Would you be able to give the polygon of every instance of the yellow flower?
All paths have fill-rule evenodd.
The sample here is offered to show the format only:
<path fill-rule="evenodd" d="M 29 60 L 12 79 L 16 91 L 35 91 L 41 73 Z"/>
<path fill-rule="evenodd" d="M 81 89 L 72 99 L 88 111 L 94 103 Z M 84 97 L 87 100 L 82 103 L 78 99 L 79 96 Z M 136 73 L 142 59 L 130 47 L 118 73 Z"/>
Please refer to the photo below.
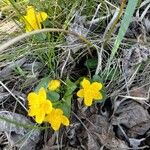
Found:
<path fill-rule="evenodd" d="M 51 80 L 49 84 L 48 85 L 48 89 L 52 91 L 53 91 L 60 87 L 60 81 L 58 80 Z"/>
<path fill-rule="evenodd" d="M 69 124 L 69 121 L 67 117 L 63 115 L 63 111 L 60 109 L 55 109 L 53 108 L 51 112 L 51 113 L 46 116 L 45 121 L 50 123 L 52 128 L 56 131 L 59 130 L 59 129 L 61 125 L 62 124 L 66 126 L 70 125 Z"/>
<path fill-rule="evenodd" d="M 45 115 L 50 113 L 52 110 L 52 104 L 50 100 L 46 99 L 46 92 L 44 88 L 43 87 L 39 90 L 38 94 L 37 94 L 33 92 L 29 93 L 27 99 L 28 99 L 29 109 L 28 115 L 33 117 L 34 115 L 35 117 L 35 121 L 38 123 L 42 123 L 44 121 L 45 117 Z"/>
<path fill-rule="evenodd" d="M 26 32 L 29 32 L 33 30 L 41 29 L 41 22 L 42 22 L 46 19 L 47 19 L 48 16 L 47 13 L 43 12 L 37 12 L 34 8 L 33 6 L 28 6 L 27 8 L 27 12 L 25 16 L 20 19 L 23 20 L 25 22 L 26 26 L 25 29 L 26 27 Z"/>
<path fill-rule="evenodd" d="M 83 79 L 82 83 L 81 81 L 81 87 L 82 85 L 83 89 L 81 89 L 77 92 L 77 96 L 83 98 L 84 98 L 84 103 L 86 106 L 90 106 L 92 105 L 92 101 L 95 100 L 99 100 L 103 98 L 101 93 L 100 92 L 101 88 L 102 90 L 102 84 L 97 82 L 90 83 L 90 81 L 86 79 Z"/>

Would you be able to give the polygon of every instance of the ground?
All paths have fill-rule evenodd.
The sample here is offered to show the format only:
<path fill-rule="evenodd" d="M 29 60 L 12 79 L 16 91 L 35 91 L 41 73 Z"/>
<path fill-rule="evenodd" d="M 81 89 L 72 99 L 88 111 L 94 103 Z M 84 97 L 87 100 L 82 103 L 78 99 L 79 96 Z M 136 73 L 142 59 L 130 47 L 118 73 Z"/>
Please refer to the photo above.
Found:
<path fill-rule="evenodd" d="M 2 0 L 0 3 L 0 149 L 5 150 L 11 149 L 32 150 L 48 150 L 52 149 L 73 150 L 126 150 L 130 149 L 135 150 L 141 149 L 146 150 L 150 149 L 150 69 L 150 0 L 121 0 L 123 1 L 105 0 L 96 1 L 90 0 L 81 2 L 77 0 L 68 1 L 54 0 L 46 0 L 42 1 L 36 0 Z M 36 123 L 35 115 L 29 117 L 29 101 L 28 94 L 32 92 L 39 93 L 41 86 L 46 89 L 47 99 L 51 100 L 54 109 L 61 109 L 70 122 L 69 126 L 61 125 L 58 131 L 55 131 L 49 122 Z M 89 80 L 90 84 L 95 83 L 103 86 L 101 90 L 100 88 L 96 91 L 103 95 L 98 101 L 93 99 L 91 106 L 87 106 L 84 101 L 86 96 L 78 96 L 77 92 L 83 88 L 88 98 L 98 89 L 88 89 L 89 85 L 85 87 L 82 82 L 85 79 Z M 35 20 L 39 22 L 38 31 L 31 27 L 31 31 L 27 30 L 27 23 L 23 18 L 28 18 L 27 7 L 32 6 L 35 10 L 37 15 L 43 12 L 47 14 L 46 19 L 42 20 L 39 15 Z M 60 81 L 60 86 L 50 92 L 48 83 L 54 79 Z M 30 14 L 29 19 L 30 25 L 34 22 L 34 17 Z M 60 120 L 60 116 L 55 115 L 54 122 Z M 42 110 L 42 104 L 37 108 Z"/>

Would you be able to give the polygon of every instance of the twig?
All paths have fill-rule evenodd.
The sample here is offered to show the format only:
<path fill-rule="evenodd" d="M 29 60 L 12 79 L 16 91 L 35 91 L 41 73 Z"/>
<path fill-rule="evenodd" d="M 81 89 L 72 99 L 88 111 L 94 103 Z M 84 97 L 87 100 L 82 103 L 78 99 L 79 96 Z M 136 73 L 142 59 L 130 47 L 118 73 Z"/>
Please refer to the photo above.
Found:
<path fill-rule="evenodd" d="M 7 86 L 3 84 L 1 80 L 0 83 L 12 96 L 13 96 L 19 104 L 23 107 L 25 111 L 27 111 L 26 107 L 22 104 L 18 98 L 6 87 Z"/>

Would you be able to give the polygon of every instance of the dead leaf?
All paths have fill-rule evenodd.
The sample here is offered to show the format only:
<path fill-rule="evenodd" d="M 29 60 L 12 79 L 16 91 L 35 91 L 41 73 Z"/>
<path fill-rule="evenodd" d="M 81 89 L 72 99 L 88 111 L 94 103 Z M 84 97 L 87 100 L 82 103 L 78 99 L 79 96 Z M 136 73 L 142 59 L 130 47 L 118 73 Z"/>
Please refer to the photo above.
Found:
<path fill-rule="evenodd" d="M 136 138 L 136 137 L 144 135 L 150 128 L 150 120 L 148 120 L 146 121 L 141 123 L 136 125 L 137 126 L 134 126 L 127 131 L 127 135 L 130 137 Z"/>
<path fill-rule="evenodd" d="M 108 119 L 105 117 L 101 115 L 92 115 L 89 119 L 92 123 L 93 124 L 89 123 L 87 124 L 89 132 L 93 135 L 94 139 L 96 139 L 98 145 L 103 145 L 107 148 L 113 150 L 127 149 L 128 147 L 125 143 L 125 142 L 117 138 L 116 137 L 114 132 L 113 129 L 112 125 L 110 124 Z"/>
<path fill-rule="evenodd" d="M 143 30 L 143 26 L 142 26 L 141 22 L 136 20 L 138 18 L 133 18 L 133 20 L 130 24 L 128 29 L 127 30 L 126 34 L 125 35 L 126 38 L 135 38 L 135 39 L 141 34 Z"/>
<path fill-rule="evenodd" d="M 88 32 L 88 29 L 86 29 L 84 23 L 85 25 L 85 18 L 83 15 L 82 17 L 79 11 L 76 11 L 74 15 L 74 19 L 72 23 L 70 23 L 69 30 L 75 33 L 84 37 L 86 37 Z M 72 35 L 67 35 L 66 38 L 66 40 L 68 44 L 68 46 L 71 45 L 70 49 L 71 48 L 73 52 L 74 53 L 75 53 L 82 47 L 80 46 L 79 45 L 79 39 L 76 37 Z M 77 45 L 73 47 L 73 45 L 75 45 L 76 43 Z"/>
<path fill-rule="evenodd" d="M 79 139 L 80 135 L 79 131 L 80 133 L 81 124 L 79 123 L 72 123 L 69 128 L 67 132 L 67 137 L 69 140 L 68 141 L 70 146 L 77 147 L 79 144 Z"/>
<path fill-rule="evenodd" d="M 150 120 L 150 117 L 147 110 L 144 109 L 139 103 L 129 100 L 130 101 L 125 101 L 120 104 L 114 115 L 115 116 L 113 116 L 111 121 L 113 125 L 117 125 L 118 123 L 123 125 L 130 129 L 131 128 L 137 125 L 141 125 L 140 124 L 149 120 Z"/>
<path fill-rule="evenodd" d="M 44 148 L 41 150 L 50 150 L 52 146 L 53 147 L 54 146 L 56 138 L 55 134 L 53 134 L 51 138 L 50 138 L 46 144 L 45 146 L 44 144 Z"/>
<path fill-rule="evenodd" d="M 1 119 L 0 122 L 0 132 L 5 132 L 7 136 L 8 138 L 9 136 L 9 142 L 12 143 L 10 144 L 19 148 L 21 148 L 21 150 L 31 150 L 35 149 L 35 147 L 39 140 L 40 136 L 40 131 L 36 129 L 33 130 L 25 128 L 22 126 L 17 126 L 14 124 L 12 124 L 7 121 Z M 13 121 L 19 123 L 28 125 L 33 126 L 35 125 L 28 119 L 25 116 L 18 114 L 6 111 L 1 111 L 0 114 L 0 116 Z"/>
<path fill-rule="evenodd" d="M 146 89 L 144 88 L 146 87 L 134 87 L 132 88 L 131 88 L 130 92 L 130 96 L 137 97 L 141 97 L 146 98 L 147 97 L 147 93 L 148 93 Z"/>
<path fill-rule="evenodd" d="M 22 66 L 24 70 L 30 71 L 34 71 L 35 72 L 42 68 L 43 67 L 42 63 L 41 63 L 37 61 L 34 62 L 22 64 L 24 65 Z"/>
<path fill-rule="evenodd" d="M 147 16 L 147 18 L 144 18 L 143 21 L 146 28 L 147 32 L 150 32 L 150 20 Z"/>
<path fill-rule="evenodd" d="M 21 59 L 14 62 L 12 62 L 8 65 L 3 68 L 0 72 L 0 77 L 5 79 L 10 76 L 12 72 L 16 67 L 17 66 L 21 66 L 25 63 L 26 59 L 27 58 L 21 58 Z"/>
<path fill-rule="evenodd" d="M 123 52 L 124 56 L 122 57 L 124 57 L 122 63 L 123 63 L 123 67 L 125 74 L 129 76 L 130 75 L 132 75 L 133 71 L 134 67 L 133 69 L 134 66 L 139 64 L 142 63 L 142 62 L 147 60 L 150 55 L 150 48 L 146 47 L 145 46 L 138 43 L 138 44 L 133 45 L 130 49 L 125 49 Z"/>
<path fill-rule="evenodd" d="M 13 21 L 11 20 L 6 21 L 4 23 L 4 20 L 1 24 L 0 22 L 0 32 L 3 32 L 9 34 L 13 33 L 17 31 L 20 31 L 20 29 L 18 25 Z"/>
<path fill-rule="evenodd" d="M 95 136 L 93 136 L 89 134 L 88 133 L 88 138 L 87 149 L 90 150 L 94 150 L 92 149 L 96 150 L 100 150 L 101 147 L 100 146 L 98 142 L 96 141 Z"/>

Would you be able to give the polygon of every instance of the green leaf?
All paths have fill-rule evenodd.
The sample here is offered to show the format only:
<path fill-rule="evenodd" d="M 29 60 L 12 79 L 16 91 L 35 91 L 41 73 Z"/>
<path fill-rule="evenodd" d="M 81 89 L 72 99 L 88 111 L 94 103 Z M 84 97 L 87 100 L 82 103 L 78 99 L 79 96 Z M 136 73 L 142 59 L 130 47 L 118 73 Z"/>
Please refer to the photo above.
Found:
<path fill-rule="evenodd" d="M 14 70 L 17 75 L 21 75 L 21 76 L 25 77 L 25 73 L 26 75 L 25 70 L 24 72 L 20 66 L 16 64 L 16 68 Z"/>
<path fill-rule="evenodd" d="M 138 0 L 129 0 L 128 4 L 127 5 L 123 19 L 121 23 L 121 25 L 119 29 L 119 32 L 117 36 L 116 40 L 114 44 L 114 46 L 112 50 L 110 58 L 108 63 L 110 64 L 118 49 L 121 43 L 128 28 L 131 21 L 133 15 L 135 11 L 136 7 L 138 4 Z"/>
<path fill-rule="evenodd" d="M 66 82 L 66 88 L 65 93 L 62 99 L 63 102 L 62 102 L 55 106 L 58 108 L 62 109 L 64 113 L 65 116 L 69 117 L 71 112 L 71 101 L 73 94 L 73 93 L 76 88 L 77 87 L 75 83 L 72 82 L 68 79 Z"/>
<path fill-rule="evenodd" d="M 57 108 L 59 108 L 63 110 L 65 116 L 68 117 L 69 117 L 71 112 L 71 108 L 68 104 L 67 106 L 67 103 L 64 102 L 60 103 L 58 106 L 57 104 Z"/>
<path fill-rule="evenodd" d="M 90 69 L 95 69 L 97 66 L 98 60 L 95 58 L 90 58 L 92 59 L 87 59 L 85 63 L 85 66 Z"/>
<path fill-rule="evenodd" d="M 104 98 L 99 101 L 96 102 L 100 102 L 100 103 L 105 101 L 107 97 L 106 89 L 104 85 L 103 86 L 101 90 L 100 90 L 103 96 L 103 97 Z"/>
<path fill-rule="evenodd" d="M 46 90 L 48 88 L 48 84 L 51 79 L 48 77 L 44 77 L 44 79 L 43 77 L 37 86 L 36 85 L 35 92 L 38 92 L 41 87 L 44 87 Z"/>
<path fill-rule="evenodd" d="M 48 99 L 51 100 L 52 104 L 54 102 L 57 102 L 60 98 L 60 96 L 57 92 L 53 91 L 48 91 L 47 94 Z"/>
<path fill-rule="evenodd" d="M 71 105 L 71 102 L 72 94 L 76 88 L 77 87 L 75 83 L 72 82 L 68 79 L 66 82 L 67 86 L 66 91 L 64 95 L 63 100 L 69 105 Z"/>
<path fill-rule="evenodd" d="M 47 33 L 41 33 L 43 34 L 35 35 L 33 36 L 35 41 L 37 42 L 41 42 L 40 43 L 45 41 L 46 37 L 47 37 L 46 34 Z"/>
<path fill-rule="evenodd" d="M 94 81 L 102 83 L 103 82 L 102 78 L 98 75 L 94 75 L 92 78 L 92 81 Z"/>

